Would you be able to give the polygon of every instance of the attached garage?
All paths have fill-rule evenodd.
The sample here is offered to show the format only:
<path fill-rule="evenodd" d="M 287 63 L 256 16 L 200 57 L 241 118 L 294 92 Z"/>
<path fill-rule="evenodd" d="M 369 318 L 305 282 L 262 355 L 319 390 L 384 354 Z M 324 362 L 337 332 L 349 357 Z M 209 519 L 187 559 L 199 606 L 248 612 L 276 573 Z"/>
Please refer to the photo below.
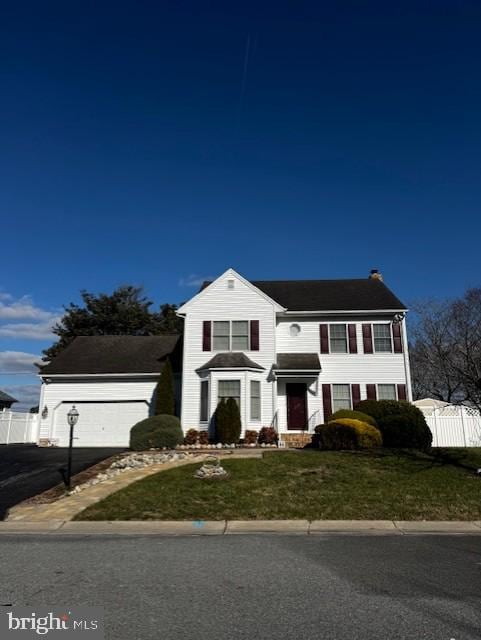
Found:
<path fill-rule="evenodd" d="M 148 417 L 149 413 L 149 404 L 145 401 L 121 402 L 103 401 L 105 402 L 62 402 L 55 410 L 52 443 L 62 447 L 68 446 L 70 431 L 67 420 L 67 414 L 74 403 L 79 413 L 79 419 L 74 429 L 73 447 L 92 447 L 96 446 L 109 447 L 128 447 L 130 430 L 135 423 Z"/>
<path fill-rule="evenodd" d="M 78 337 L 50 363 L 41 368 L 42 384 L 40 402 L 39 445 L 67 447 L 69 443 L 68 411 L 74 404 L 79 412 L 79 418 L 74 430 L 74 447 L 128 447 L 131 427 L 150 415 L 157 382 L 167 359 L 172 363 L 178 393 L 181 380 L 181 342 L 178 336 L 89 336 Z"/>

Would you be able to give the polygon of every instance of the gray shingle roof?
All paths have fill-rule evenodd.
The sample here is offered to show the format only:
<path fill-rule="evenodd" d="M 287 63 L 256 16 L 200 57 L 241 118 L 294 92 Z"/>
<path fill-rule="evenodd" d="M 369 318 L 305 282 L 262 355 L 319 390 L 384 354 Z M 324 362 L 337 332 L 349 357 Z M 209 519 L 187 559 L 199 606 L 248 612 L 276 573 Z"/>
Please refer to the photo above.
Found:
<path fill-rule="evenodd" d="M 181 340 L 179 335 L 145 336 L 79 336 L 63 351 L 49 363 L 43 366 L 40 371 L 41 375 L 58 374 L 82 374 L 157 373 L 161 371 L 166 359 L 170 357 L 174 371 L 180 370 L 181 364 Z"/>
<path fill-rule="evenodd" d="M 5 392 L 4 392 L 0 390 L 0 402 L 4 403 L 6 402 L 15 403 L 19 401 L 17 400 Z"/>
<path fill-rule="evenodd" d="M 377 279 L 369 278 L 362 279 L 308 280 L 265 280 L 251 281 L 252 284 L 289 311 L 339 311 L 402 310 L 407 308 L 384 283 Z M 201 290 L 208 286 L 212 282 L 207 281 L 202 284 Z"/>
<path fill-rule="evenodd" d="M 321 367 L 318 354 L 316 353 L 279 353 L 277 356 L 277 369 L 282 370 L 307 370 L 320 371 Z"/>
<path fill-rule="evenodd" d="M 218 353 L 206 363 L 197 370 L 199 371 L 220 368 L 230 369 L 237 368 L 252 368 L 261 370 L 265 368 L 251 360 L 243 353 L 237 352 L 230 352 L 226 353 Z"/>

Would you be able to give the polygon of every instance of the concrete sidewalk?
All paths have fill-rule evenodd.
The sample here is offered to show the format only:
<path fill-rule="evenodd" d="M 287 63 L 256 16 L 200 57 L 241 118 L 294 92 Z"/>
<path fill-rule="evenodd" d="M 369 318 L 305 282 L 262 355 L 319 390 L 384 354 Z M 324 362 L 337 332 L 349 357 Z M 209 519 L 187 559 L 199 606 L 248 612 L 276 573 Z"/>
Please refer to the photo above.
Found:
<path fill-rule="evenodd" d="M 10 521 L 0 522 L 0 534 L 56 534 L 95 535 L 99 534 L 116 535 L 150 535 L 173 536 L 276 534 L 285 535 L 327 535 L 331 534 L 364 535 L 427 535 L 462 534 L 481 535 L 481 521 L 391 521 L 387 520 L 375 521 L 330 520 L 310 522 L 306 520 L 266 521 L 258 520 L 244 521 L 68 521 L 58 519 L 47 521 Z"/>

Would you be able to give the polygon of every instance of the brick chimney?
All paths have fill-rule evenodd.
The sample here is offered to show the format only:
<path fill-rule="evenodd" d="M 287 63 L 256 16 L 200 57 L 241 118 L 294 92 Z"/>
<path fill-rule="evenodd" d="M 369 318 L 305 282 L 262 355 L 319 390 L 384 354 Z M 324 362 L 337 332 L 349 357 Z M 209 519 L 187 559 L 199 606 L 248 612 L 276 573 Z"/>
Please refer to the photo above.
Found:
<path fill-rule="evenodd" d="M 371 269 L 369 277 L 369 279 L 379 280 L 379 281 L 383 282 L 383 276 L 381 272 L 377 269 Z"/>

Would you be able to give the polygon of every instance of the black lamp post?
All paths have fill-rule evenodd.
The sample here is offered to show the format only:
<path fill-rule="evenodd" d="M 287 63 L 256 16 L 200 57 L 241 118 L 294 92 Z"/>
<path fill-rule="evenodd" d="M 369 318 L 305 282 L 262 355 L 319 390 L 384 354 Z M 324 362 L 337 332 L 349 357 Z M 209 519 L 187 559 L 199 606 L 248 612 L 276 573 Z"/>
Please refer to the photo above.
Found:
<path fill-rule="evenodd" d="M 73 437 L 74 427 L 77 422 L 79 417 L 79 413 L 74 404 L 67 415 L 68 423 L 70 427 L 69 446 L 68 454 L 67 471 L 67 479 L 66 484 L 68 489 L 71 489 L 72 458 L 73 441 Z"/>

